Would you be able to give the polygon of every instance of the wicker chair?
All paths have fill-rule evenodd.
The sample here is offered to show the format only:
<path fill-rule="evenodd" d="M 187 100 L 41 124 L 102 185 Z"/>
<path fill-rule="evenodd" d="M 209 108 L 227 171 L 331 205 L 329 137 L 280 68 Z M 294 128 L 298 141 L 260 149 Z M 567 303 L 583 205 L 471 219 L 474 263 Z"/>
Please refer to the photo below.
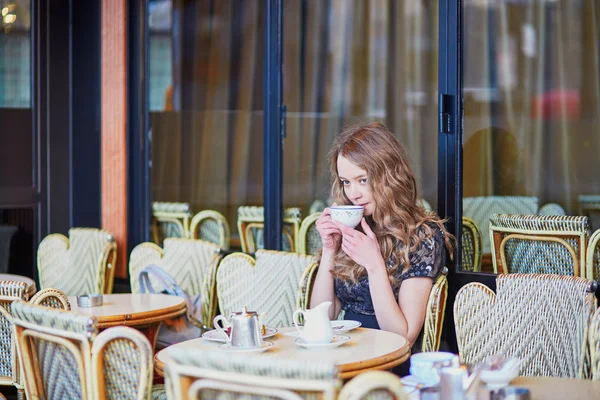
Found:
<path fill-rule="evenodd" d="M 588 217 L 591 228 L 595 230 L 600 229 L 600 195 L 579 195 L 579 215 L 586 216 Z"/>
<path fill-rule="evenodd" d="M 184 238 L 189 237 L 190 221 L 192 214 L 189 203 L 167 202 L 152 202 L 152 214 L 153 218 L 152 227 L 152 240 L 159 245 L 167 238 Z"/>
<path fill-rule="evenodd" d="M 95 338 L 92 348 L 91 369 L 91 375 L 97 400 L 119 400 L 123 399 L 140 400 L 148 399 L 152 385 L 153 369 L 153 351 L 150 343 L 146 337 L 137 330 L 127 327 L 115 327 L 104 331 Z"/>
<path fill-rule="evenodd" d="M 340 400 L 409 400 L 409 396 L 404 389 L 399 377 L 392 373 L 385 371 L 367 371 L 358 375 L 345 384 L 342 388 L 337 399 Z"/>
<path fill-rule="evenodd" d="M 113 235 L 103 230 L 92 228 L 71 228 L 69 232 L 69 239 L 61 234 L 52 234 L 44 238 L 39 246 L 37 254 L 39 277 L 41 289 L 50 288 L 56 288 L 68 295 L 77 295 L 95 293 L 112 293 L 114 270 L 117 254 L 117 247 Z"/>
<path fill-rule="evenodd" d="M 429 296 L 424 324 L 421 350 L 422 352 L 435 351 L 439 350 L 446 306 L 446 302 L 448 295 L 448 287 L 447 276 L 448 270 L 445 266 L 433 286 Z"/>
<path fill-rule="evenodd" d="M 600 381 L 600 309 L 597 309 L 592 317 L 590 322 L 589 335 L 589 345 L 591 356 L 591 379 L 598 381 Z"/>
<path fill-rule="evenodd" d="M 44 306 L 61 310 L 70 311 L 71 307 L 67 297 L 64 292 L 57 289 L 52 288 L 48 288 L 40 291 L 33 296 L 30 300 L 31 304 Z"/>
<path fill-rule="evenodd" d="M 472 219 L 484 234 L 482 238 L 482 253 L 491 253 L 491 243 L 488 235 L 490 214 L 529 214 L 534 215 L 538 213 L 539 204 L 538 197 L 512 196 L 484 196 L 482 197 L 465 197 L 463 200 L 463 215 Z"/>
<path fill-rule="evenodd" d="M 238 208 L 238 231 L 243 252 L 252 253 L 264 247 L 264 239 L 263 235 L 264 225 L 264 208 L 253 206 L 242 206 Z M 299 208 L 288 208 L 283 211 L 282 244 L 283 251 L 295 251 L 296 238 L 299 236 L 299 231 L 301 220 L 301 213 Z"/>
<path fill-rule="evenodd" d="M 300 254 L 304 254 L 317 255 L 317 252 L 322 249 L 322 244 L 320 235 L 316 228 L 316 222 L 322 213 L 318 212 L 308 216 L 302 220 L 297 238 L 297 252 Z"/>
<path fill-rule="evenodd" d="M 223 356 L 222 352 L 206 352 L 195 349 L 174 349 L 170 354 L 171 360 L 167 364 L 166 370 L 168 383 L 166 385 L 169 399 L 176 400 L 210 398 L 292 399 L 297 400 L 306 397 L 334 400 L 341 385 L 337 370 L 333 364 L 320 361 L 303 361 L 274 358 L 261 355 L 250 357 Z"/>
<path fill-rule="evenodd" d="M 462 361 L 468 364 L 476 364 L 495 354 L 518 357 L 522 360 L 520 374 L 524 376 L 547 376 L 577 378 L 587 378 L 588 351 L 586 345 L 589 319 L 596 307 L 595 297 L 591 292 L 593 286 L 587 279 L 558 275 L 511 274 L 497 276 L 497 295 L 481 283 L 469 283 L 460 289 L 454 302 L 454 318 L 459 351 Z"/>
<path fill-rule="evenodd" d="M 93 395 L 90 372 L 90 366 L 92 342 L 97 334 L 96 319 L 92 317 L 30 304 L 20 301 L 15 301 L 12 306 L 12 310 L 17 342 L 17 348 L 25 376 L 25 385 L 27 397 L 31 399 L 91 399 Z"/>
<path fill-rule="evenodd" d="M 241 310 L 242 306 L 246 306 L 251 310 L 268 313 L 266 321 L 267 326 L 271 327 L 292 326 L 292 316 L 298 302 L 300 283 L 301 277 L 308 266 L 315 262 L 313 257 L 294 253 L 265 250 L 258 250 L 256 254 L 256 259 L 244 253 L 234 253 L 223 258 L 217 272 L 217 294 L 221 313 L 227 317 L 233 312 Z"/>
<path fill-rule="evenodd" d="M 151 264 L 156 264 L 170 274 L 180 287 L 190 296 L 200 295 L 202 300 L 202 323 L 208 327 L 212 327 L 212 321 L 217 311 L 216 286 L 215 280 L 217 268 L 222 257 L 218 245 L 201 240 L 172 238 L 164 240 L 164 250 L 152 243 L 143 243 L 135 247 L 130 256 L 129 268 L 131 289 L 132 293 L 140 293 L 139 275 L 144 268 Z M 155 286 L 159 285 L 150 277 L 151 284 Z"/>
<path fill-rule="evenodd" d="M 473 220 L 467 217 L 462 217 L 461 255 L 462 253 L 461 271 L 480 272 L 482 263 L 482 234 L 480 230 Z"/>
<path fill-rule="evenodd" d="M 494 271 L 504 273 L 549 273 L 584 277 L 588 276 L 585 268 L 588 233 L 587 217 L 580 217 L 494 214 L 490 218 L 490 239 L 492 243 Z"/>
<path fill-rule="evenodd" d="M 542 206 L 539 210 L 538 215 L 548 215 L 565 216 L 566 214 L 565 210 L 559 204 L 553 203 L 547 203 Z"/>
<path fill-rule="evenodd" d="M 24 398 L 24 388 L 22 379 L 20 375 L 21 371 L 17 360 L 13 338 L 13 318 L 11 312 L 11 304 L 16 300 L 26 300 L 27 292 L 27 284 L 24 282 L 8 281 L 0 281 L 0 385 L 7 386 L 15 386 L 18 391 L 19 400 Z"/>
<path fill-rule="evenodd" d="M 225 250 L 229 250 L 230 240 L 230 235 L 229 224 L 224 216 L 219 212 L 211 210 L 204 210 L 193 216 L 190 227 L 190 237 L 193 239 L 199 239 L 214 243 Z"/>
<path fill-rule="evenodd" d="M 597 229 L 592 235 L 589 241 L 586 258 L 586 270 L 590 279 L 596 280 L 596 281 L 600 280 L 600 229 Z"/>

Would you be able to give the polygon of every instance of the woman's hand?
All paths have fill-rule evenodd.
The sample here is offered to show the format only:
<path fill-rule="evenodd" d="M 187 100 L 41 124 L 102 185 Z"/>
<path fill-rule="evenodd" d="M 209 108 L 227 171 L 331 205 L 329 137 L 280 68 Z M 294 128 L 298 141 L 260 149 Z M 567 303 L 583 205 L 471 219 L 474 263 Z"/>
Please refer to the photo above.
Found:
<path fill-rule="evenodd" d="M 365 268 L 369 274 L 380 269 L 385 270 L 385 265 L 376 236 L 368 225 L 364 217 L 362 217 L 361 224 L 364 234 L 354 229 L 334 221 L 335 225 L 338 227 L 342 234 L 342 250 L 354 261 Z"/>
<path fill-rule="evenodd" d="M 331 250 L 335 250 L 339 244 L 341 240 L 342 235 L 340 230 L 332 220 L 329 206 L 323 210 L 321 215 L 316 222 L 316 227 L 321 237 L 322 244 L 323 250 L 327 249 Z"/>

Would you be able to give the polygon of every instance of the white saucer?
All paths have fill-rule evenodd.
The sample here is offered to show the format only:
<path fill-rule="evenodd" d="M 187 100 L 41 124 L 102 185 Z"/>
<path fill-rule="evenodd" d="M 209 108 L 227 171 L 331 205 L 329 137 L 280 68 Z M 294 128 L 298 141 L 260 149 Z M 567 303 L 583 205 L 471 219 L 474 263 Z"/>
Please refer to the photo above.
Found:
<path fill-rule="evenodd" d="M 345 343 L 350 340 L 350 336 L 342 335 L 334 335 L 331 343 L 319 344 L 306 343 L 303 339 L 299 338 L 295 340 L 295 344 L 306 348 L 313 349 L 322 349 L 335 348 Z"/>
<path fill-rule="evenodd" d="M 335 320 L 329 322 L 331 323 L 334 333 L 342 333 L 350 331 L 361 326 L 363 324 L 359 321 L 351 320 Z"/>
<path fill-rule="evenodd" d="M 263 341 L 263 343 L 261 347 L 253 348 L 245 349 L 247 348 L 240 348 L 232 347 L 230 343 L 225 343 L 218 346 L 219 349 L 225 351 L 230 352 L 245 353 L 249 353 L 262 352 L 274 346 L 274 342 L 267 341 Z"/>
<path fill-rule="evenodd" d="M 219 330 L 213 330 L 207 331 L 202 334 L 202 338 L 210 341 L 214 341 L 224 343 L 228 341 Z M 276 328 L 266 328 L 266 333 L 263 335 L 263 339 L 269 338 L 273 336 L 279 332 Z"/>

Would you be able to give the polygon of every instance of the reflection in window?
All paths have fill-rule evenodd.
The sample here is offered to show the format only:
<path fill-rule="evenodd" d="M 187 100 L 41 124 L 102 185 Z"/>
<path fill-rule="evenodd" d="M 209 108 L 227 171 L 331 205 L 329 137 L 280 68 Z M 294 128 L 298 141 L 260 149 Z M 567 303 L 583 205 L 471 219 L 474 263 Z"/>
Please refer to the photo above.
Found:
<path fill-rule="evenodd" d="M 0 108 L 31 108 L 31 37 L 30 33 L 31 25 L 31 7 L 30 0 L 0 0 Z"/>

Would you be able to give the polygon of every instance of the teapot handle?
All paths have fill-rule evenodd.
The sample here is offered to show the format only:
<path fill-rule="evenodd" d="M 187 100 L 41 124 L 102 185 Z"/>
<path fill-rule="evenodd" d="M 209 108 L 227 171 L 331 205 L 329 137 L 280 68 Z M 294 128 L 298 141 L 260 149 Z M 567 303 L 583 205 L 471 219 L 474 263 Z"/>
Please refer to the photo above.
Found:
<path fill-rule="evenodd" d="M 214 327 L 220 332 L 224 335 L 228 342 L 232 341 L 231 340 L 231 336 L 227 334 L 227 332 L 223 329 L 224 328 L 231 325 L 227 319 L 222 315 L 218 315 L 214 318 L 213 323 Z M 223 328 L 218 324 L 219 321 L 221 321 L 223 325 Z"/>
<path fill-rule="evenodd" d="M 293 323 L 300 335 L 302 335 L 303 331 L 300 328 L 297 321 L 299 321 L 298 320 L 297 316 L 301 314 L 304 320 L 306 321 L 305 315 L 303 310 L 301 309 L 297 309 L 293 314 L 293 318 L 292 316 Z"/>

